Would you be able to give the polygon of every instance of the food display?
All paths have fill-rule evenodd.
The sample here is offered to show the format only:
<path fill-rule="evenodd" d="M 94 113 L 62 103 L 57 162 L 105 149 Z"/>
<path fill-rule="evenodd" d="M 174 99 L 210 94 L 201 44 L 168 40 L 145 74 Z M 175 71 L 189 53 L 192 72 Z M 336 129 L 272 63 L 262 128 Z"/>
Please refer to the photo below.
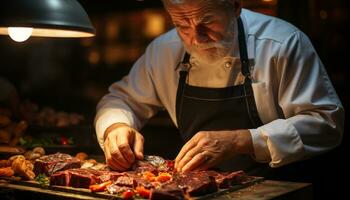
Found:
<path fill-rule="evenodd" d="M 24 134 L 27 128 L 28 128 L 28 124 L 27 122 L 23 120 L 17 121 L 13 120 L 12 115 L 10 112 L 5 113 L 3 112 L 1 113 L 0 114 L 0 143 L 5 144 L 12 145 L 16 145 L 19 143 L 20 139 Z"/>
<path fill-rule="evenodd" d="M 41 157 L 45 155 L 45 151 L 42 147 L 38 147 L 24 153 L 23 155 L 15 155 L 5 160 L 0 160 L 0 178 L 8 177 L 6 178 L 16 177 L 17 179 L 32 180 L 35 178 L 34 168 L 34 164 L 36 161 L 36 159 Z"/>
<path fill-rule="evenodd" d="M 71 112 L 59 111 L 51 107 L 47 106 L 40 108 L 37 104 L 32 102 L 28 100 L 21 102 L 20 109 L 20 114 L 22 119 L 26 120 L 29 124 L 38 126 L 43 127 L 66 127 L 78 125 L 82 123 L 85 119 L 83 115 L 73 112 Z"/>
<path fill-rule="evenodd" d="M 73 112 L 60 111 L 48 106 L 44 106 L 40 107 L 35 103 L 28 100 L 25 100 L 18 105 L 16 110 L 11 110 L 4 107 L 0 107 L 0 144 L 12 146 L 17 146 L 19 145 L 26 148 L 33 148 L 39 146 L 50 147 L 48 146 L 69 145 L 73 145 L 74 141 L 72 136 L 72 132 L 80 132 L 79 126 L 83 131 L 84 129 L 80 126 L 85 121 L 85 117 L 83 115 Z"/>
<path fill-rule="evenodd" d="M 249 180 L 249 176 L 246 176 L 243 171 L 231 172 L 219 172 L 211 170 L 201 171 L 195 171 L 184 173 L 177 172 L 174 168 L 174 161 L 170 160 L 166 160 L 157 156 L 145 156 L 145 159 L 136 161 L 129 171 L 123 172 L 112 171 L 106 164 L 96 162 L 96 160 L 90 159 L 87 154 L 83 152 L 77 153 L 74 157 L 68 154 L 58 153 L 48 155 L 44 155 L 45 151 L 41 148 L 37 148 L 25 153 L 25 156 L 21 155 L 14 156 L 7 160 L 1 160 L 0 177 L 8 177 L 19 176 L 23 180 L 31 180 L 42 186 L 49 187 L 55 187 L 56 186 L 70 188 L 82 188 L 92 193 L 104 194 L 113 197 L 124 199 L 189 199 L 215 193 L 221 190 L 228 189 L 234 186 L 243 184 Z M 36 154 L 41 155 L 37 158 L 31 159 L 37 156 Z"/>

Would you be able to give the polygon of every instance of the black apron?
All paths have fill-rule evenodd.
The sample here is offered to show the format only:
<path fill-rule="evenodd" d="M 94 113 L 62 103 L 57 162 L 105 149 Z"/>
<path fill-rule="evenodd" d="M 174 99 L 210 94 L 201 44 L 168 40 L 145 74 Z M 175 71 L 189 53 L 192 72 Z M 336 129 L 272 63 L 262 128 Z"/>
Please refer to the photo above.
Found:
<path fill-rule="evenodd" d="M 263 125 L 258 114 L 251 83 L 252 83 L 250 74 L 248 57 L 245 38 L 244 29 L 241 19 L 238 17 L 238 35 L 241 64 L 241 71 L 245 78 L 244 84 L 222 88 L 209 88 L 192 86 L 187 84 L 186 81 L 187 76 L 190 65 L 189 60 L 191 56 L 187 53 L 185 54 L 183 60 L 180 64 L 181 68 L 180 72 L 180 76 L 177 93 L 176 106 L 176 114 L 179 131 L 184 141 L 187 141 L 199 131 L 213 131 L 226 130 L 249 129 L 253 129 Z M 252 168 L 255 162 L 248 155 L 239 157 L 241 157 L 234 165 L 237 167 L 232 169 Z M 248 165 L 242 165 L 242 162 L 246 162 L 251 163 Z M 224 167 L 224 170 L 232 170 Z"/>

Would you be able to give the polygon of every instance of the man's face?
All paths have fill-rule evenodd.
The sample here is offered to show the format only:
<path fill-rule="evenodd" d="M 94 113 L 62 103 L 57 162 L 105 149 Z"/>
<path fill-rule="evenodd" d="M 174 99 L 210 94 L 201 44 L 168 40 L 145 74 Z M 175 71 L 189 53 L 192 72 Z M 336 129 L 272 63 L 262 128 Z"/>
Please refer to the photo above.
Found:
<path fill-rule="evenodd" d="M 236 21 L 233 10 L 229 12 L 228 10 L 224 9 L 222 5 L 217 5 L 215 0 L 194 0 L 175 5 L 169 5 L 166 7 L 170 15 L 179 35 L 182 40 L 187 51 L 194 56 L 199 59 L 206 62 L 212 63 L 223 57 L 227 56 L 231 48 L 233 48 L 233 44 L 235 39 Z"/>

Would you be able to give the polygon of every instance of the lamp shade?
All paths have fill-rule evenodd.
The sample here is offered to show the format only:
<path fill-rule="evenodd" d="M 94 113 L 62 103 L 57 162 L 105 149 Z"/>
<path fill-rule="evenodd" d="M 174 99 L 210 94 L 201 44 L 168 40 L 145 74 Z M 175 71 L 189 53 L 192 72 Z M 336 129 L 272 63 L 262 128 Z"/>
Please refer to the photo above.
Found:
<path fill-rule="evenodd" d="M 26 27 L 33 28 L 30 36 L 49 37 L 91 37 L 95 35 L 95 30 L 92 25 L 87 14 L 81 5 L 75 0 L 8 0 L 1 2 L 0 11 L 0 34 L 5 35 L 9 35 L 9 27 Z"/>

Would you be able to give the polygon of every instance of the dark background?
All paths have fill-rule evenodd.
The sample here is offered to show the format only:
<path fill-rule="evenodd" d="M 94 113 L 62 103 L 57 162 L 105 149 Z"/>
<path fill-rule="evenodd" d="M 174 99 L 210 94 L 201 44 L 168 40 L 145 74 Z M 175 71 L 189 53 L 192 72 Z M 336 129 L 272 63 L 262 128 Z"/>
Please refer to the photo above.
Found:
<path fill-rule="evenodd" d="M 171 22 L 163 11 L 160 1 L 152 0 L 139 1 L 133 0 L 124 1 L 108 0 L 99 1 L 91 0 L 79 0 L 90 16 L 97 31 L 97 37 L 90 39 L 69 39 L 31 38 L 23 43 L 17 43 L 5 36 L 0 36 L 0 76 L 8 79 L 15 85 L 23 99 L 29 99 L 43 106 L 51 106 L 58 110 L 79 112 L 85 115 L 90 126 L 94 117 L 96 104 L 102 95 L 106 93 L 109 85 L 127 74 L 134 60 L 142 53 L 146 46 L 154 37 L 143 33 L 144 18 L 155 16 L 164 16 L 164 30 L 171 28 Z M 348 56 L 349 40 L 349 1 L 341 0 L 286 0 L 274 1 L 269 5 L 256 0 L 243 0 L 245 7 L 261 12 L 277 16 L 290 22 L 302 30 L 309 36 L 326 68 L 334 86 L 345 108 L 348 109 L 350 96 L 346 89 L 349 66 Z M 344 136 L 342 145 L 330 152 L 316 158 L 310 168 L 309 174 L 305 174 L 305 181 L 313 181 L 316 199 L 335 199 L 342 194 L 346 194 L 346 184 L 348 172 L 346 165 L 346 150 L 348 143 L 348 135 L 349 127 L 346 115 Z M 162 112 L 150 121 L 143 130 L 146 137 L 146 153 L 154 153 L 170 158 L 174 158 L 180 147 L 177 132 L 166 113 Z M 93 127 L 90 132 L 85 132 L 92 144 L 89 149 L 90 153 L 98 154 L 102 153 L 95 142 Z M 113 20 L 118 24 L 117 28 L 111 24 L 112 31 L 105 30 Z M 115 36 L 107 34 L 115 30 Z"/>

